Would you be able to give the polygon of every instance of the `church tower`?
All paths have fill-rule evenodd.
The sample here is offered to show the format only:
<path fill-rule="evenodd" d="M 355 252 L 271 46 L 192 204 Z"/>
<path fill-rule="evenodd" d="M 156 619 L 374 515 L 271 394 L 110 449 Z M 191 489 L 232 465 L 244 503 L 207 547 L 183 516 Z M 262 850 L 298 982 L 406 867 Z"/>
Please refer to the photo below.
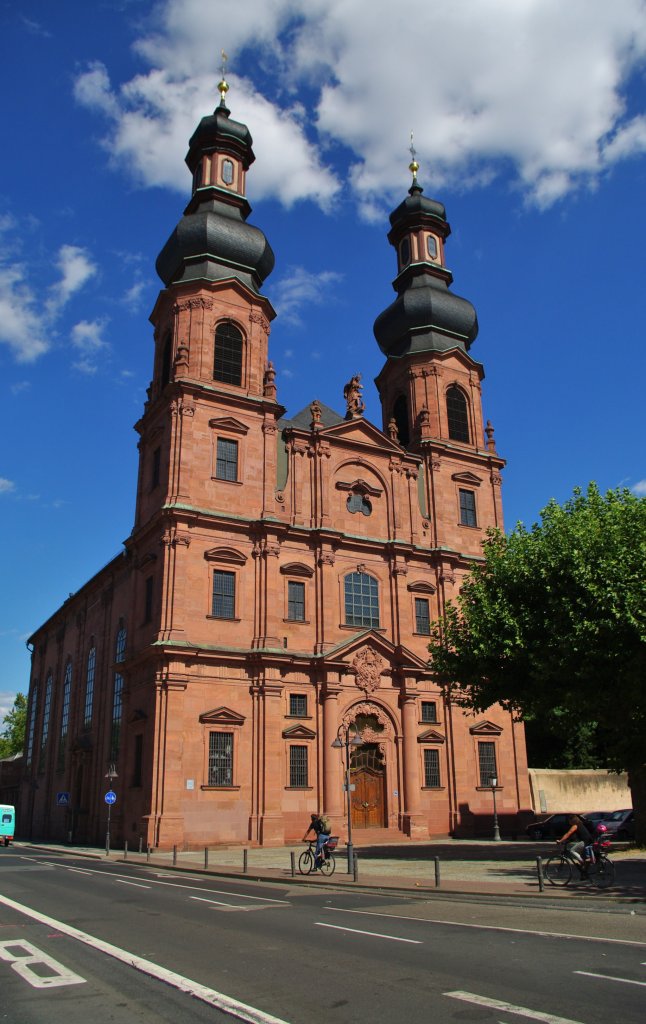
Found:
<path fill-rule="evenodd" d="M 387 236 L 397 255 L 397 275 L 393 283 L 397 296 L 392 304 L 380 314 L 374 325 L 375 337 L 387 360 L 376 381 L 382 404 L 383 426 L 405 449 L 422 457 L 424 469 L 424 495 L 430 528 L 431 546 L 444 560 L 443 579 L 455 585 L 455 569 L 463 568 L 461 556 L 479 556 L 485 528 L 502 527 L 501 472 L 505 462 L 497 454 L 491 424 L 484 425 L 481 400 L 482 365 L 469 354 L 479 328 L 473 304 L 449 291 L 453 279 L 445 260 L 445 246 L 451 230 L 442 203 L 425 197 L 416 177 L 419 167 L 411 145 L 413 181 L 407 197 L 390 215 L 391 230 Z M 447 559 L 442 553 L 454 553 Z"/>

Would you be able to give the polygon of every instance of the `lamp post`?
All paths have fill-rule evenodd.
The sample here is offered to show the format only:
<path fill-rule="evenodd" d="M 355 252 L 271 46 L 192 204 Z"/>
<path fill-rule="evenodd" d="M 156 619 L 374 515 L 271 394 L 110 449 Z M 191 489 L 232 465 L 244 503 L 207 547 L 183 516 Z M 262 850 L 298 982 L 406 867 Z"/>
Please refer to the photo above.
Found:
<path fill-rule="evenodd" d="M 498 821 L 496 803 L 496 788 L 498 784 L 498 780 L 496 776 L 492 776 L 490 780 L 492 790 L 493 802 L 493 841 L 501 841 Z"/>
<path fill-rule="evenodd" d="M 112 781 L 118 777 L 114 763 L 110 763 L 108 771 L 104 777 L 108 780 L 109 790 L 105 797 L 108 806 L 107 819 L 106 844 L 106 856 L 108 856 L 110 852 L 110 835 L 111 807 L 116 797 L 112 790 Z"/>
<path fill-rule="evenodd" d="M 350 746 L 356 747 L 361 746 L 363 741 L 359 733 L 350 734 L 350 726 L 339 726 L 336 739 L 330 745 L 336 749 L 345 749 L 345 782 L 347 817 L 347 830 L 348 834 L 347 847 L 347 866 L 348 874 L 352 874 L 354 869 L 353 860 L 352 826 L 351 819 L 350 759 Z"/>

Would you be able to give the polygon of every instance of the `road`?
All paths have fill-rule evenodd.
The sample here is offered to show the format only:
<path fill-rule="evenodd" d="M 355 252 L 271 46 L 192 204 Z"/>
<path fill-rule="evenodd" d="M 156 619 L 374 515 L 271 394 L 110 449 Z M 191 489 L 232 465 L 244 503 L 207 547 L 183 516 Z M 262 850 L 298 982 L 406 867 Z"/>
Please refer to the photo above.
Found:
<path fill-rule="evenodd" d="M 272 885 L 179 873 L 10 847 L 0 850 L 0 1021 L 12 1024 L 105 1024 L 189 1023 L 241 1020 L 262 1024 L 325 1022 L 395 1024 L 433 1020 L 433 1024 L 472 1021 L 512 1024 L 525 1019 L 551 1024 L 642 1024 L 646 1016 L 646 913 L 605 903 L 578 910 L 542 904 L 464 901 L 291 885 Z"/>

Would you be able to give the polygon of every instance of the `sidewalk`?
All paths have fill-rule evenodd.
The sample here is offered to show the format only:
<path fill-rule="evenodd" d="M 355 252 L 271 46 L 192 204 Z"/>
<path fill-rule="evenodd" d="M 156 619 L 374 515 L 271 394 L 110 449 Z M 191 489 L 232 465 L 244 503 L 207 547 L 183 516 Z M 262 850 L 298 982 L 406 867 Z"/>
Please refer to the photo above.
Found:
<path fill-rule="evenodd" d="M 133 864 L 147 864 L 159 868 L 240 879 L 245 878 L 261 881 L 399 892 L 428 896 L 433 893 L 461 894 L 465 896 L 557 898 L 567 901 L 579 901 L 583 898 L 646 906 L 646 854 L 642 851 L 616 851 L 611 855 L 616 868 L 615 884 L 611 889 L 600 890 L 585 882 L 573 882 L 566 888 L 555 887 L 546 882 L 543 893 L 539 888 L 536 857 L 547 859 L 555 850 L 551 844 L 452 840 L 440 842 L 354 848 L 359 858 L 357 881 L 348 873 L 345 847 L 337 851 L 335 875 L 329 879 L 318 874 L 303 876 L 298 873 L 298 858 L 304 848 L 303 844 L 276 848 L 249 848 L 246 852 L 247 872 L 244 872 L 245 851 L 241 848 L 209 848 L 205 858 L 205 851 L 164 851 L 152 850 L 149 856 L 138 851 L 110 850 L 110 861 Z M 18 841 L 17 846 L 106 860 L 105 851 L 97 848 L 65 846 L 44 842 Z M 292 877 L 291 854 L 294 854 L 295 873 Z M 439 873 L 439 888 L 436 884 L 436 869 Z"/>

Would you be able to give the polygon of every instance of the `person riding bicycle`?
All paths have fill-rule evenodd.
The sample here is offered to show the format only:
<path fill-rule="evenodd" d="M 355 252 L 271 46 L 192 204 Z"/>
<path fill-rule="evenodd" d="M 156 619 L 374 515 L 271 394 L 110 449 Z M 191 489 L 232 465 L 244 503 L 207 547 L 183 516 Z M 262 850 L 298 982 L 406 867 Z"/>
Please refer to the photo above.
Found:
<path fill-rule="evenodd" d="M 593 841 L 593 837 L 586 824 L 577 814 L 569 817 L 569 829 L 556 843 L 565 843 L 567 852 L 573 855 L 575 860 L 580 861 L 582 873 L 586 873 L 588 866 L 592 859 L 591 850 Z M 572 836 L 576 837 L 570 840 Z"/>
<path fill-rule="evenodd" d="M 311 813 L 311 822 L 302 840 L 307 841 L 308 834 L 312 831 L 316 834 L 315 863 L 315 867 L 319 868 L 323 861 L 323 848 L 330 838 L 331 830 L 328 820 L 325 816 L 317 813 Z"/>

